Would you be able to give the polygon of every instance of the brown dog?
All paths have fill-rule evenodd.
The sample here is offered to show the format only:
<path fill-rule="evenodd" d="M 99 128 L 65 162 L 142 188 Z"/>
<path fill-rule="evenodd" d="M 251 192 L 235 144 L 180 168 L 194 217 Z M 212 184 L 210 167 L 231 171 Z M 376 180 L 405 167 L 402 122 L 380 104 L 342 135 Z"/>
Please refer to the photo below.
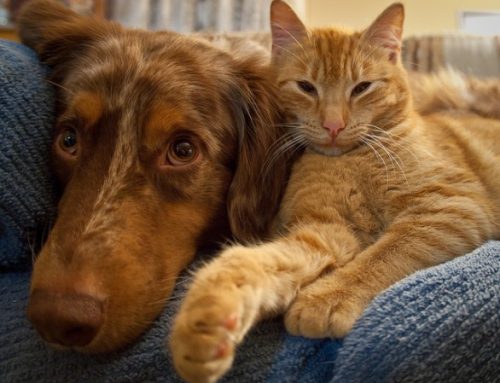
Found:
<path fill-rule="evenodd" d="M 264 235 L 278 206 L 286 171 L 282 161 L 277 161 L 266 180 L 261 171 L 268 149 L 279 135 L 274 126 L 277 108 L 274 90 L 265 77 L 265 69 L 252 59 L 236 59 L 205 43 L 176 34 L 126 30 L 116 24 L 77 15 L 53 1 L 40 0 L 29 3 L 19 15 L 19 31 L 23 42 L 36 50 L 42 60 L 53 68 L 52 80 L 58 87 L 58 122 L 54 132 L 53 151 L 54 168 L 64 190 L 59 205 L 57 221 L 34 266 L 28 315 L 38 332 L 48 343 L 87 352 L 101 352 L 116 349 L 136 338 L 161 311 L 180 271 L 192 260 L 198 246 L 206 239 L 223 232 L 228 222 L 237 239 L 245 240 Z"/>

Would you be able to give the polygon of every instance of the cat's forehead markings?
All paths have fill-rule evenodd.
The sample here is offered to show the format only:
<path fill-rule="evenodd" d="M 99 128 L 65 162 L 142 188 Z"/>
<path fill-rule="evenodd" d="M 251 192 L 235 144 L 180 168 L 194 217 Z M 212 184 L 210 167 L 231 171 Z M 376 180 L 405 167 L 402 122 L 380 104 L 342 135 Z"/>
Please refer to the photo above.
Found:
<path fill-rule="evenodd" d="M 313 41 L 312 48 L 314 52 L 315 59 L 311 61 L 308 69 L 313 79 L 319 82 L 323 82 L 339 84 L 342 80 L 352 81 L 357 77 L 360 69 L 362 69 L 363 58 L 357 47 L 358 37 L 357 35 L 344 34 L 338 31 L 327 31 L 319 30 L 313 37 Z"/>

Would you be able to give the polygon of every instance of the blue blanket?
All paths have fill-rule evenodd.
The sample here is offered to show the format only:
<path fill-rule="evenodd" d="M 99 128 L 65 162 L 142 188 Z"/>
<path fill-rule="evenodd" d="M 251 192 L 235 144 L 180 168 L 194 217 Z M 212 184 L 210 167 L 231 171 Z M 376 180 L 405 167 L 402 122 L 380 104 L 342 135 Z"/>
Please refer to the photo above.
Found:
<path fill-rule="evenodd" d="M 29 48 L 13 43 L 0 40 L 0 222 L 0 270 L 5 267 L 25 266 L 32 261 L 29 256 L 31 251 L 30 247 L 40 245 L 40 239 L 37 234 L 42 235 L 54 215 L 54 186 L 49 174 L 47 153 L 50 145 L 50 133 L 53 122 L 54 97 L 52 87 L 43 79 L 48 73 L 47 68 L 39 65 L 34 54 Z"/>
<path fill-rule="evenodd" d="M 348 336 L 342 340 L 312 340 L 286 335 L 280 318 L 262 323 L 248 336 L 238 352 L 234 367 L 223 381 L 232 382 L 487 382 L 500 381 L 500 242 L 491 241 L 474 252 L 443 265 L 419 272 L 400 282 L 376 298 Z M 0 213 L 0 382 L 178 382 L 165 346 L 165 339 L 185 286 L 179 285 L 163 313 L 140 339 L 127 349 L 113 354 L 90 356 L 60 352 L 47 348 L 39 338 L 25 317 L 30 271 L 30 248 L 26 245 L 27 233 L 43 229 L 53 217 L 54 209 L 53 199 L 54 193 L 47 165 L 49 131 L 52 121 L 53 93 L 43 78 L 47 73 L 29 49 L 12 43 L 0 42 Z"/>

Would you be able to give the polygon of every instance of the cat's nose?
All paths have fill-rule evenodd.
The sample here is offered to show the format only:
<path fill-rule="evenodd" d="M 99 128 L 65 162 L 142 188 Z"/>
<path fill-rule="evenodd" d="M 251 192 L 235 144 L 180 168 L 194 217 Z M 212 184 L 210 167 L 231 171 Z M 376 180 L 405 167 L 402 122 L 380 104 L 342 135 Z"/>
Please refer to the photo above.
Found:
<path fill-rule="evenodd" d="M 334 138 L 338 135 L 340 131 L 342 131 L 345 127 L 345 125 L 343 121 L 339 120 L 331 121 L 325 120 L 323 124 L 323 128 L 328 131 L 331 137 Z"/>

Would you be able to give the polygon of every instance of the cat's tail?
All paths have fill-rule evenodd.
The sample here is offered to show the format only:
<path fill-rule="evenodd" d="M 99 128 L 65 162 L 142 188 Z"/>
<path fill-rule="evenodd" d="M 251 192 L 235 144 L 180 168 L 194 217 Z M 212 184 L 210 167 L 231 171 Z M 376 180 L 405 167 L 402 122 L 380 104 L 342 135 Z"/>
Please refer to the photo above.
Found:
<path fill-rule="evenodd" d="M 425 74 L 414 72 L 410 72 L 409 77 L 410 85 L 413 95 L 416 110 L 421 114 L 426 115 L 442 111 L 473 113 L 477 114 L 483 117 L 500 119 L 500 79 L 481 79 L 467 76 L 460 72 L 449 69 L 430 74 Z"/>

